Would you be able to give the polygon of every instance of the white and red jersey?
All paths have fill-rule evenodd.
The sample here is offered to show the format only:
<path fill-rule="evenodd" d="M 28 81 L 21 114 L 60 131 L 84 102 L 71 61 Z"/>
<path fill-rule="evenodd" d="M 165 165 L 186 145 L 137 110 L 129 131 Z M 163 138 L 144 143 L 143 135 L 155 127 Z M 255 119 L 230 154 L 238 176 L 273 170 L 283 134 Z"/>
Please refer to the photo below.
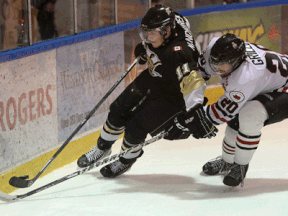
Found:
<path fill-rule="evenodd" d="M 225 91 L 224 95 L 215 103 L 207 106 L 204 108 L 209 119 L 216 125 L 228 122 L 238 113 L 245 103 L 260 94 L 276 91 L 288 93 L 288 83 L 287 79 L 288 73 L 288 56 L 272 51 L 268 50 L 261 46 L 245 42 L 247 56 L 245 61 L 234 71 L 225 78 L 220 78 L 221 83 Z M 198 62 L 198 69 L 201 76 L 205 79 L 218 75 L 215 71 L 213 71 L 209 63 L 209 56 L 213 45 L 214 45 L 218 38 L 213 38 L 210 42 L 205 51 Z"/>

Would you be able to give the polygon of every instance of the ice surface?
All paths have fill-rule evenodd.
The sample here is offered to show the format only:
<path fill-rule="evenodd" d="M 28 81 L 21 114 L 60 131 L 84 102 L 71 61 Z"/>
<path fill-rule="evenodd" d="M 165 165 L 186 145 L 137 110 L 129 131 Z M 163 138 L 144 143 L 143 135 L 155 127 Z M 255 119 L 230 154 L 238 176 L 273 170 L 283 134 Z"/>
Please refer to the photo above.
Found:
<path fill-rule="evenodd" d="M 288 207 L 287 203 L 288 197 L 288 146 L 287 142 L 288 134 L 288 120 L 266 127 L 262 131 L 262 138 L 258 148 L 250 164 L 243 188 L 239 187 L 232 189 L 222 184 L 222 176 L 205 176 L 200 173 L 204 163 L 211 159 L 221 155 L 221 148 L 224 131 L 226 126 L 222 125 L 218 127 L 219 131 L 218 136 L 212 139 L 198 140 L 191 138 L 181 141 L 172 141 L 160 140 L 144 148 L 145 153 L 133 166 L 130 171 L 114 179 L 106 179 L 102 178 L 97 168 L 88 172 L 19 201 L 10 203 L 0 201 L 0 216 L 7 216 L 19 215 L 24 216 L 95 216 L 137 216 L 155 216 L 172 216 L 196 215 L 226 216 L 284 215 L 288 215 Z M 12 195 L 17 195 L 25 193 L 73 172 L 76 170 L 76 161 L 38 180 L 29 188 L 16 190 Z M 113 146 L 113 155 L 119 152 L 121 140 Z"/>

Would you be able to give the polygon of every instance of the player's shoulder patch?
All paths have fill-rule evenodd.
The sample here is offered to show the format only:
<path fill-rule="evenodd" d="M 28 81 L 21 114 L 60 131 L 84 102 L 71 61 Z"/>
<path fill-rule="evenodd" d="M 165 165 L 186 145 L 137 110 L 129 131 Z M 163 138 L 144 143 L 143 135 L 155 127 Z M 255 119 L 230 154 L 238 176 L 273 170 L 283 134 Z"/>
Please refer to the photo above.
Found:
<path fill-rule="evenodd" d="M 190 62 L 193 61 L 192 55 L 189 55 L 189 53 L 186 46 L 181 44 L 174 44 L 170 49 L 166 51 L 164 56 L 166 60 L 171 62 L 173 60 L 181 64 L 182 63 Z M 171 49 L 172 47 L 172 51 Z"/>
<path fill-rule="evenodd" d="M 242 92 L 236 91 L 231 91 L 229 94 L 231 99 L 235 102 L 238 103 L 242 102 L 245 98 L 244 94 Z"/>
<path fill-rule="evenodd" d="M 182 50 L 182 46 L 174 46 L 173 49 L 173 51 L 178 51 Z"/>

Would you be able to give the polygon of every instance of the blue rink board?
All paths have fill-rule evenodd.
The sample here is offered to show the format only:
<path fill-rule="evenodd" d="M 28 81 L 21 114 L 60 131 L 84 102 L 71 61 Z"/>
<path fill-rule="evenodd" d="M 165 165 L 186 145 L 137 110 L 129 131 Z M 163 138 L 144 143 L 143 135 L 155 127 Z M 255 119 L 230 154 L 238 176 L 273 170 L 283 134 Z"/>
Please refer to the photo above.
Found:
<path fill-rule="evenodd" d="M 99 29 L 82 32 L 76 35 L 68 36 L 50 40 L 40 42 L 26 47 L 20 48 L 16 48 L 0 52 L 0 63 L 3 62 L 12 60 L 39 53 L 58 48 L 63 46 L 70 45 L 81 42 L 89 40 L 118 32 L 136 28 L 140 26 L 141 19 L 136 20 L 125 23 L 122 23 L 117 25 L 106 27 Z M 268 1 L 259 1 L 233 4 L 216 6 L 212 6 L 193 9 L 178 11 L 184 16 L 190 16 L 208 13 L 235 10 L 251 8 L 259 7 L 263 7 L 276 5 L 287 4 L 287 0 L 270 0 Z"/>

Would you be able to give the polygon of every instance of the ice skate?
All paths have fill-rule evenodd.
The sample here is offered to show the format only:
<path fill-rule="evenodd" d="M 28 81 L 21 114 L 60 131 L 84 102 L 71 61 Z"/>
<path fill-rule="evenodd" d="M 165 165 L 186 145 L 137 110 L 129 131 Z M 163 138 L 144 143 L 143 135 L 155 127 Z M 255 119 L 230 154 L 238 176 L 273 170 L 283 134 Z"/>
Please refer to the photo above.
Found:
<path fill-rule="evenodd" d="M 241 182 L 241 186 L 245 185 L 244 184 L 244 180 L 248 169 L 249 164 L 245 165 L 240 165 L 236 163 L 234 163 L 230 168 L 227 175 L 224 178 L 223 183 L 228 186 L 238 186 Z"/>
<path fill-rule="evenodd" d="M 223 160 L 221 156 L 218 157 L 208 162 L 202 167 L 203 172 L 208 175 L 214 175 L 224 173 L 228 171 L 229 167 L 231 167 L 232 164 L 228 163 Z"/>
<path fill-rule="evenodd" d="M 98 161 L 110 155 L 112 151 L 111 150 L 111 144 L 108 143 L 104 140 L 100 138 L 99 137 L 97 146 L 95 147 L 90 151 L 84 154 L 78 159 L 77 164 L 80 168 L 86 167 L 97 161 Z"/>
<path fill-rule="evenodd" d="M 119 160 L 113 162 L 108 165 L 107 165 L 100 170 L 100 173 L 105 177 L 109 178 L 113 178 L 118 176 L 130 170 L 132 166 L 135 162 L 136 161 L 129 163 L 123 163 L 124 161 L 120 159 L 123 159 L 124 158 L 120 158 Z"/>

